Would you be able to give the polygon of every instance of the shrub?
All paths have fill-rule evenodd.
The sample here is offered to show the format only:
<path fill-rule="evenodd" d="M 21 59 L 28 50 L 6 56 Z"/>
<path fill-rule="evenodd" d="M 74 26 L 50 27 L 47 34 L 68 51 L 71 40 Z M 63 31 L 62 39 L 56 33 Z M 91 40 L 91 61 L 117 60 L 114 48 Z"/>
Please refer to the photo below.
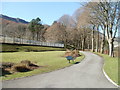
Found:
<path fill-rule="evenodd" d="M 17 64 L 10 62 L 4 62 L 0 63 L 1 65 L 0 69 L 1 69 L 2 72 L 0 74 L 2 76 L 8 74 L 10 74 L 16 72 L 26 72 L 30 71 L 34 69 L 37 69 L 39 66 L 32 63 L 30 62 L 32 61 L 26 60 L 22 60 L 21 62 Z M 2 73 L 3 73 L 3 74 L 2 75 Z"/>
<path fill-rule="evenodd" d="M 15 64 L 11 62 L 3 62 L 1 63 L 2 65 L 1 64 L 2 68 L 10 68 Z"/>
<path fill-rule="evenodd" d="M 31 63 L 31 61 L 27 60 L 23 60 L 19 63 L 25 64 L 29 66 Z"/>
<path fill-rule="evenodd" d="M 65 57 L 68 56 L 79 57 L 80 55 L 78 50 L 70 50 L 67 49 L 66 53 L 65 51 Z"/>
<path fill-rule="evenodd" d="M 8 70 L 5 70 L 5 68 L 0 67 L 0 76 L 3 76 L 11 74 Z"/>
<path fill-rule="evenodd" d="M 11 70 L 15 72 L 26 72 L 31 71 L 30 67 L 26 64 L 20 63 L 21 64 L 17 64 L 13 66 L 12 66 Z"/>

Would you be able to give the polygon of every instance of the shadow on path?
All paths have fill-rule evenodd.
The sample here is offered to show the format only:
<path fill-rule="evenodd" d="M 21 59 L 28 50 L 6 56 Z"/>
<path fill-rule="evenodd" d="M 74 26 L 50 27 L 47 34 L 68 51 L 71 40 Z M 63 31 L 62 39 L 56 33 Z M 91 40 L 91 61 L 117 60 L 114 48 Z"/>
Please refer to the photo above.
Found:
<path fill-rule="evenodd" d="M 73 64 L 79 64 L 81 62 L 76 62 Z"/>

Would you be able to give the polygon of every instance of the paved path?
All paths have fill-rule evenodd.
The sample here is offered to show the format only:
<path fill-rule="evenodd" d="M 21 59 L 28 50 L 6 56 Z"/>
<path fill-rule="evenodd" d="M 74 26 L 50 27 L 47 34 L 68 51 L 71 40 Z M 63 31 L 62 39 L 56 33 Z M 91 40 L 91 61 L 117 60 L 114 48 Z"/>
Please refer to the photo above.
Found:
<path fill-rule="evenodd" d="M 86 57 L 81 63 L 68 67 L 64 69 L 59 70 L 48 73 L 43 74 L 39 75 L 37 75 L 25 78 L 13 80 L 8 81 L 4 81 L 3 84 L 3 88 L 115 88 L 115 86 L 107 80 L 102 71 L 103 63 L 103 62 L 102 58 L 90 52 L 82 52 L 84 53 Z"/>

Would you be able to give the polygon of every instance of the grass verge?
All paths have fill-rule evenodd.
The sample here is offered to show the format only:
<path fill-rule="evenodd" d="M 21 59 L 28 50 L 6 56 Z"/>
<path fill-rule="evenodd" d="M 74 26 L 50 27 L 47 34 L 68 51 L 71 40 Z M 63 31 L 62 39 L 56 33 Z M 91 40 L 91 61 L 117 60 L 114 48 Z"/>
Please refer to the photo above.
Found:
<path fill-rule="evenodd" d="M 5 52 L 16 52 L 23 51 L 27 52 L 34 51 L 36 52 L 39 51 L 37 52 L 42 51 L 61 51 L 65 49 L 63 48 L 59 48 L 49 47 L 35 46 L 30 46 L 18 45 L 6 44 L 2 44 L 2 50 L 0 50 L 0 51 Z"/>
<path fill-rule="evenodd" d="M 104 59 L 104 67 L 103 67 L 105 71 L 110 78 L 111 79 L 117 84 L 120 85 L 119 81 L 120 81 L 118 77 L 118 57 L 110 57 L 107 55 L 98 53 L 94 53 L 96 54 L 103 57 Z"/>
<path fill-rule="evenodd" d="M 44 67 L 37 69 L 36 69 L 32 71 L 21 73 L 21 72 L 16 73 L 4 76 L 2 76 L 2 80 L 8 80 L 18 78 L 30 76 L 37 74 L 39 74 L 52 71 L 66 67 L 75 64 L 73 63 L 68 63 L 68 62 L 64 56 L 63 58 L 64 52 L 65 51 L 50 51 L 46 52 L 20 52 L 6 53 L 0 53 L 1 54 L 2 54 L 2 61 L 5 62 L 11 62 L 18 63 L 22 60 L 29 60 L 33 62 L 37 62 L 38 65 L 43 66 L 44 66 Z M 82 56 L 81 56 L 76 59 L 76 63 L 77 62 L 81 61 L 84 57 L 83 53 Z"/>

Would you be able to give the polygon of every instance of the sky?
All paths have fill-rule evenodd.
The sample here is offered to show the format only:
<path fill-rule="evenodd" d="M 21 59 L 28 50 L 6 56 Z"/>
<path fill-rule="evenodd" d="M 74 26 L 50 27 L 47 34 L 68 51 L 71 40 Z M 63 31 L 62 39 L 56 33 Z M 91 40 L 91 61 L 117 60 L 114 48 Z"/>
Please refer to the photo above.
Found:
<path fill-rule="evenodd" d="M 76 9 L 80 8 L 81 4 L 80 6 L 80 3 L 76 2 L 2 2 L 2 10 L 1 14 L 16 18 L 20 18 L 25 20 L 28 21 L 32 21 L 30 20 L 34 19 L 38 17 L 41 18 L 43 24 L 46 24 L 51 25 L 54 21 L 59 19 L 62 15 L 66 14 L 71 15 L 75 12 Z"/>

